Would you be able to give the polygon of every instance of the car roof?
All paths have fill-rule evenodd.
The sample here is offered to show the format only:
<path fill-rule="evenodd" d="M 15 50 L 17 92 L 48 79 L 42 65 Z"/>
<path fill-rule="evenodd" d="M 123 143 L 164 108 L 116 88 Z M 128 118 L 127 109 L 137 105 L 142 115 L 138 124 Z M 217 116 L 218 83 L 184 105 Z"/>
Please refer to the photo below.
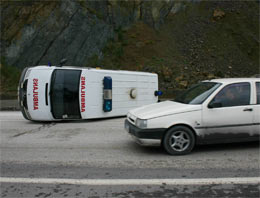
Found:
<path fill-rule="evenodd" d="M 204 82 L 213 82 L 227 84 L 233 83 L 246 82 L 251 82 L 260 81 L 260 78 L 223 78 L 221 79 L 215 79 L 203 81 Z"/>

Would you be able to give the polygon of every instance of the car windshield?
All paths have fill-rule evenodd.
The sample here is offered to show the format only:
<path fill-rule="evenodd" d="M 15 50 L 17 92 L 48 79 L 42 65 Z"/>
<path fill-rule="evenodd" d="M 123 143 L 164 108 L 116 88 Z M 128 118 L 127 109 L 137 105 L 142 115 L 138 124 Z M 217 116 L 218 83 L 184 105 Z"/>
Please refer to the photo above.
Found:
<path fill-rule="evenodd" d="M 51 111 L 55 119 L 77 119 L 81 118 L 80 112 L 79 101 L 79 87 L 81 71 L 79 70 L 56 69 L 55 71 L 54 69 L 51 79 L 51 87 L 50 91 L 51 105 Z"/>
<path fill-rule="evenodd" d="M 174 101 L 186 104 L 202 104 L 217 88 L 221 85 L 220 83 L 210 82 L 202 82 L 193 86 L 178 97 L 176 97 L 178 98 Z"/>

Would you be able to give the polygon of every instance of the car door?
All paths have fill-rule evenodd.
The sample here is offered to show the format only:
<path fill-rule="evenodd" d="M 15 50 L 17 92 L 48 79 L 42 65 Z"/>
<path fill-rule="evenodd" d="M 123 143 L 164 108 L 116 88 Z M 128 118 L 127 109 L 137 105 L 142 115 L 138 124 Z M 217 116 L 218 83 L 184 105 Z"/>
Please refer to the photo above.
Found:
<path fill-rule="evenodd" d="M 202 117 L 203 117 L 204 138 L 209 140 L 216 141 L 222 139 L 227 142 L 231 140 L 236 139 L 248 137 L 252 130 L 254 113 L 253 106 L 249 105 L 251 104 L 252 85 L 248 82 L 241 83 L 235 83 L 227 85 L 218 92 L 215 96 L 209 103 L 204 105 Z"/>

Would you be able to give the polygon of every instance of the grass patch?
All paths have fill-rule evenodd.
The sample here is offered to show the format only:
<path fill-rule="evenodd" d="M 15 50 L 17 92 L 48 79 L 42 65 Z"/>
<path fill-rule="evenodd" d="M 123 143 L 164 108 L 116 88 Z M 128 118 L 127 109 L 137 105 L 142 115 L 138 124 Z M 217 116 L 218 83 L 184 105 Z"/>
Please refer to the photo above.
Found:
<path fill-rule="evenodd" d="M 6 65 L 1 63 L 0 68 L 1 83 L 0 87 L 0 91 L 1 99 L 10 98 L 16 98 L 17 96 L 17 89 L 21 73 L 21 72 L 18 68 L 11 66 Z"/>

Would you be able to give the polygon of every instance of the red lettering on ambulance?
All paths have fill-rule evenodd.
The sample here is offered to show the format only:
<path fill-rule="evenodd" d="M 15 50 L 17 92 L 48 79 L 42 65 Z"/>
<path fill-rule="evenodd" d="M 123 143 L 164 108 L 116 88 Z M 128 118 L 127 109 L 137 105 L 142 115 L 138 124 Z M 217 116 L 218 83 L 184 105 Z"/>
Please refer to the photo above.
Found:
<path fill-rule="evenodd" d="M 33 106 L 34 110 L 38 110 L 39 106 L 38 100 L 39 102 L 38 93 L 38 79 L 33 79 Z"/>
<path fill-rule="evenodd" d="M 81 89 L 80 87 L 81 93 L 81 112 L 85 112 L 86 105 L 85 103 L 85 99 L 86 93 L 85 95 L 85 90 L 86 86 L 85 88 L 86 83 L 85 78 L 83 75 L 81 78 Z"/>

